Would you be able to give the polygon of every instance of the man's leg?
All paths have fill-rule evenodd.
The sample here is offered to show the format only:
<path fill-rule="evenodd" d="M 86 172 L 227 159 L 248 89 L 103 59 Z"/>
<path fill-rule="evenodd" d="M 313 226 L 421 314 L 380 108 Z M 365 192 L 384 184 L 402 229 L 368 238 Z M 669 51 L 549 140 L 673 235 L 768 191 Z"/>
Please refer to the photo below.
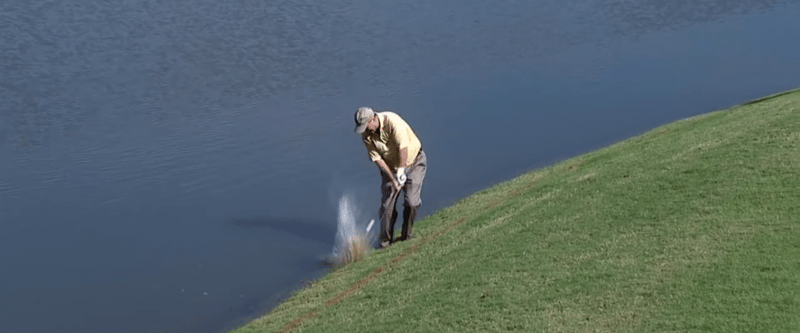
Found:
<path fill-rule="evenodd" d="M 419 207 L 419 205 L 415 206 L 410 206 L 404 203 L 404 207 L 403 216 L 404 218 L 402 227 L 402 231 L 401 235 L 400 240 L 403 241 L 413 238 L 412 230 L 414 222 L 416 218 L 416 214 Z"/>
<path fill-rule="evenodd" d="M 426 174 L 427 166 L 427 160 L 424 151 L 421 151 L 412 168 L 407 176 L 407 181 L 404 187 L 404 217 L 401 238 L 401 240 L 406 240 L 412 238 L 412 231 L 414 222 L 416 218 L 417 211 L 422 202 L 421 197 L 422 186 Z"/>
<path fill-rule="evenodd" d="M 382 178 L 381 188 L 382 192 L 381 206 L 379 211 L 379 215 L 381 219 L 381 225 L 379 239 L 381 249 L 387 246 L 392 242 L 394 227 L 397 217 L 397 211 L 395 207 L 396 202 L 399 192 L 394 187 L 391 179 L 381 172 Z"/>

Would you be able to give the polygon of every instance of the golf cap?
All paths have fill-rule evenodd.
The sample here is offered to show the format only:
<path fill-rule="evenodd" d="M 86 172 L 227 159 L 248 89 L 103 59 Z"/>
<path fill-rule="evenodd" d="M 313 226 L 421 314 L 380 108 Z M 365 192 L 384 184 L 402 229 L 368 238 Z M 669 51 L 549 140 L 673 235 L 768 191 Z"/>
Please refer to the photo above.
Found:
<path fill-rule="evenodd" d="M 359 134 L 364 132 L 369 121 L 375 114 L 372 108 L 366 107 L 361 107 L 356 110 L 355 116 L 355 132 Z"/>

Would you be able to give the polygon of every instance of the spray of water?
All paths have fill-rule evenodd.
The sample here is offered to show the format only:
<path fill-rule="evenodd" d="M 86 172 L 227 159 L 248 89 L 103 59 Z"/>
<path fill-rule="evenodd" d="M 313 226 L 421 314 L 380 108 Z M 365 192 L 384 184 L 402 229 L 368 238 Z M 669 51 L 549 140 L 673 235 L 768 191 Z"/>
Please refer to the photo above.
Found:
<path fill-rule="evenodd" d="M 337 233 L 333 251 L 334 256 L 338 263 L 347 263 L 357 261 L 365 257 L 370 243 L 370 226 L 363 226 L 359 224 L 357 220 L 359 213 L 354 203 L 351 195 L 346 194 L 341 196 L 339 203 Z"/>

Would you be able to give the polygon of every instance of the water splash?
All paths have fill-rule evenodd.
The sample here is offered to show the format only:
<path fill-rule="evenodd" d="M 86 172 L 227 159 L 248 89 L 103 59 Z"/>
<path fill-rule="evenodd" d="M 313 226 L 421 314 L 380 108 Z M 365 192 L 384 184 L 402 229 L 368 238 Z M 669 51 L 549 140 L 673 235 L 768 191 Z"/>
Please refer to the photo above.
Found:
<path fill-rule="evenodd" d="M 358 223 L 359 212 L 355 204 L 351 195 L 345 194 L 340 197 L 339 203 L 337 233 L 333 251 L 333 255 L 337 262 L 344 263 L 358 260 L 362 258 L 366 255 L 366 251 L 371 243 L 373 233 L 369 227 L 366 223 L 362 224 Z"/>

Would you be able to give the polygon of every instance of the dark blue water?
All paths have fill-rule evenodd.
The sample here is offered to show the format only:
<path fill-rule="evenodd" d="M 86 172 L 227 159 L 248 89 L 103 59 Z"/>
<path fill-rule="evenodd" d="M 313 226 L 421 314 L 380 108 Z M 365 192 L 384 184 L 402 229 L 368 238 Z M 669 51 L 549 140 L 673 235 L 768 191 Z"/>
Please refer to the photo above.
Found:
<path fill-rule="evenodd" d="M 221 332 L 268 310 L 295 288 L 327 271 L 319 262 L 333 247 L 339 197 L 354 194 L 363 219 L 375 218 L 379 203 L 378 173 L 352 129 L 352 114 L 359 105 L 394 110 L 406 118 L 423 142 L 429 161 L 421 215 L 428 214 L 480 189 L 530 170 L 633 136 L 658 125 L 800 86 L 800 2 L 775 0 L 627 1 L 552 0 L 493 3 L 482 1 L 216 1 L 170 2 L 146 0 L 90 1 L 37 1 L 0 2 L 0 235 L 0 332 Z"/>

